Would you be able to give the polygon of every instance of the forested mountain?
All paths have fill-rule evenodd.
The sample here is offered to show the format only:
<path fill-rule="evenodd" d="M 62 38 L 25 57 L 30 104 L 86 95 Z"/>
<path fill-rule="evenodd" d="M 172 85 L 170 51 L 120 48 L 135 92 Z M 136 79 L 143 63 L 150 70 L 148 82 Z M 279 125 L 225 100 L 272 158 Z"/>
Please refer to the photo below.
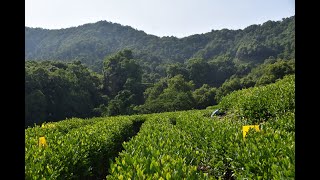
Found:
<path fill-rule="evenodd" d="M 272 83 L 282 78 L 286 75 L 295 73 L 295 16 L 275 22 L 270 20 L 260 25 L 252 25 L 242 30 L 230 30 L 226 29 L 213 31 L 207 33 L 194 35 L 183 38 L 153 36 L 127 26 L 103 21 L 71 28 L 56 30 L 50 30 L 26 27 L 25 44 L 25 57 L 26 61 L 25 70 L 25 118 L 26 126 L 40 124 L 45 121 L 57 121 L 72 117 L 88 118 L 95 116 L 109 116 L 161 112 L 194 109 L 202 109 L 216 104 L 225 96 L 235 90 Z"/>
<path fill-rule="evenodd" d="M 123 49 L 131 49 L 136 57 L 148 62 L 148 64 L 166 62 L 180 62 L 182 63 L 191 58 L 202 58 L 206 60 L 217 58 L 218 56 L 227 55 L 234 59 L 242 61 L 258 63 L 271 56 L 278 58 L 294 58 L 295 46 L 294 42 L 295 36 L 294 32 L 295 28 L 295 15 L 280 21 L 268 21 L 260 25 L 252 25 L 242 30 L 227 30 L 229 29 L 215 30 L 201 34 L 197 34 L 182 38 L 170 37 L 157 37 L 135 29 L 131 27 L 105 21 L 101 21 L 70 28 L 55 30 L 51 30 L 25 27 L 25 60 L 56 60 L 67 61 L 78 60 L 96 70 L 101 70 L 102 61 L 104 57 Z"/>

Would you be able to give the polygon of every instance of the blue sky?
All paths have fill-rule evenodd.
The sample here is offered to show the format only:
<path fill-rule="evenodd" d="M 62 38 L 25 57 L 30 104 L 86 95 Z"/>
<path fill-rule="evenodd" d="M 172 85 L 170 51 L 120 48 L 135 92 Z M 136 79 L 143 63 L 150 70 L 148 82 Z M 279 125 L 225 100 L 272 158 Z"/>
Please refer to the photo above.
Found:
<path fill-rule="evenodd" d="M 242 29 L 253 24 L 260 24 L 266 21 L 271 20 L 277 21 L 283 18 L 295 15 L 295 4 L 294 0 L 25 0 L 25 25 L 29 27 L 40 27 L 48 29 L 57 29 L 77 26 L 88 23 L 93 23 L 102 20 L 127 25 L 150 34 L 161 36 L 171 36 L 182 37 L 209 32 L 213 29 L 218 30 L 225 28 L 230 29 Z"/>

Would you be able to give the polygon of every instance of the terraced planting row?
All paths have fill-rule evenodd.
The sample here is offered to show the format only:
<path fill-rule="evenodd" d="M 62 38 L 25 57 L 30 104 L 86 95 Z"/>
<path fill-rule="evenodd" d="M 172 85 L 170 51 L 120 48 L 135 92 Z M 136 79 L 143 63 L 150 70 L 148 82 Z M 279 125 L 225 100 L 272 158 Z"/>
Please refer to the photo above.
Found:
<path fill-rule="evenodd" d="M 246 124 L 241 121 L 227 117 L 221 120 L 217 118 L 213 119 L 203 117 L 204 111 L 184 111 L 186 112 L 166 113 L 156 115 L 144 123 L 138 135 L 128 142 L 124 144 L 125 151 L 121 152 L 120 155 L 111 166 L 107 179 L 207 179 L 240 179 L 244 178 L 255 179 L 294 179 L 295 155 L 294 151 L 295 147 L 294 130 L 294 113 L 287 113 L 260 125 L 261 132 L 250 131 L 244 140 L 242 134 L 242 126 Z"/>
<path fill-rule="evenodd" d="M 139 115 L 102 118 L 95 118 L 86 120 L 74 119 L 51 123 L 26 129 L 26 179 L 177 179 L 295 179 L 295 127 L 294 76 L 289 76 L 271 85 L 237 91 L 224 98 L 218 107 L 227 112 L 223 117 L 216 116 L 210 118 L 211 110 L 196 110 Z M 259 125 L 259 132 L 251 128 L 244 138 L 242 128 L 246 125 Z M 42 147 L 38 145 L 40 137 L 45 137 L 47 145 Z M 256 109 L 250 110 L 255 105 Z"/>
<path fill-rule="evenodd" d="M 245 179 L 295 179 L 295 123 L 294 76 L 287 76 L 282 80 L 270 85 L 236 91 L 223 99 L 220 107 L 227 112 L 225 117 L 208 118 L 209 111 L 186 111 L 170 113 L 153 114 L 143 125 L 139 133 L 129 142 L 124 144 L 124 150 L 111 166 L 107 179 Z M 243 138 L 242 126 L 251 125 L 259 125 L 259 132 L 249 128 L 249 133 Z"/>
<path fill-rule="evenodd" d="M 98 178 L 105 177 L 109 163 L 118 153 L 122 148 L 122 141 L 128 141 L 135 133 L 144 120 L 136 116 L 134 117 L 122 116 L 120 117 L 115 117 L 102 119 L 98 118 L 83 121 L 74 119 L 69 121 L 67 120 L 55 123 L 50 123 L 46 124 L 42 127 L 39 126 L 26 129 L 25 162 L 25 175 L 26 179 L 63 179 Z M 42 147 L 38 145 L 39 137 L 45 137 L 47 146 Z"/>

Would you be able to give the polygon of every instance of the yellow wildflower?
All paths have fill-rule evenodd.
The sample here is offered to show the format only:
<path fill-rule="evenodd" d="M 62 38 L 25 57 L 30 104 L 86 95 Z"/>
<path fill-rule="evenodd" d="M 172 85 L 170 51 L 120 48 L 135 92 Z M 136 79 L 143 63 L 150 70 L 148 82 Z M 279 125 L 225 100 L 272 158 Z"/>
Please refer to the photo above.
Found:
<path fill-rule="evenodd" d="M 39 147 L 47 147 L 47 145 L 45 137 L 40 137 L 39 140 Z"/>
<path fill-rule="evenodd" d="M 254 130 L 259 131 L 260 131 L 259 126 L 260 125 L 246 125 L 248 126 L 243 126 L 243 137 L 244 139 L 250 128 L 256 129 Z"/>

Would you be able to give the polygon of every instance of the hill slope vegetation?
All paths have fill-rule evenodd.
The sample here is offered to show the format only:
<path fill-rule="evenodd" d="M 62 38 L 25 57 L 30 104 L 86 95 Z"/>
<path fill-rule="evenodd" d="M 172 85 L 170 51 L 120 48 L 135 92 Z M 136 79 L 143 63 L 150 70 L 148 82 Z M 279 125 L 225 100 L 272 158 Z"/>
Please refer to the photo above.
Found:
<path fill-rule="evenodd" d="M 242 30 L 227 30 L 229 29 L 215 30 L 201 34 L 197 34 L 182 38 L 170 37 L 157 37 L 135 29 L 129 26 L 125 26 L 115 23 L 104 21 L 88 24 L 70 28 L 55 30 L 51 30 L 25 27 L 25 60 L 57 60 L 66 61 L 79 60 L 87 65 L 92 66 L 98 69 L 104 57 L 124 49 L 130 49 L 134 52 L 135 56 L 144 60 L 158 63 L 167 62 L 180 62 L 182 63 L 191 58 L 202 58 L 207 60 L 216 58 L 222 55 L 227 55 L 242 61 L 261 62 L 265 59 L 271 56 L 278 58 L 294 58 L 295 46 L 294 42 L 295 36 L 295 15 L 280 21 L 268 21 L 260 25 L 252 25 Z"/>
<path fill-rule="evenodd" d="M 182 178 L 191 179 L 295 179 L 295 75 L 289 75 L 274 83 L 262 86 L 239 90 L 224 97 L 218 105 L 212 108 L 222 108 L 226 115 L 209 117 L 213 109 L 171 112 L 126 116 L 91 118 L 93 119 L 70 119 L 52 123 L 45 123 L 41 126 L 37 126 L 26 129 L 26 140 L 25 171 L 27 179 L 80 179 L 136 179 L 178 179 Z M 242 127 L 246 125 L 259 125 L 259 131 L 250 130 L 244 137 Z M 39 144 L 39 137 L 46 138 L 46 143 Z"/>
<path fill-rule="evenodd" d="M 200 109 L 216 104 L 225 96 L 233 91 L 256 86 L 266 85 L 295 72 L 295 17 L 293 16 L 279 21 L 268 21 L 260 25 L 252 25 L 242 30 L 214 30 L 208 33 L 192 35 L 184 38 L 168 37 L 157 37 L 134 29 L 128 26 L 102 21 L 71 28 L 56 30 L 49 30 L 37 28 L 25 28 L 26 33 L 25 98 L 26 126 L 52 121 L 57 121 L 72 117 L 85 118 L 108 116 Z"/>

